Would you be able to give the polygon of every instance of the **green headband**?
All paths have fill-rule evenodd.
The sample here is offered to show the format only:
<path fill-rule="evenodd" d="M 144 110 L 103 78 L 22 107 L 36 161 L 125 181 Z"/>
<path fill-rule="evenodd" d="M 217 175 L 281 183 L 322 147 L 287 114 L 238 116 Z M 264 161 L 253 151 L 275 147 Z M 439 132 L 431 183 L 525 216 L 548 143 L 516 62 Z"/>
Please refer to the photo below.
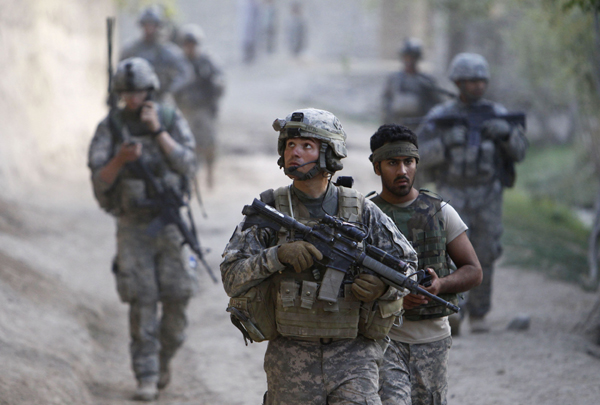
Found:
<path fill-rule="evenodd" d="M 418 148 L 413 144 L 409 142 L 403 141 L 395 141 L 397 142 L 388 143 L 375 150 L 370 157 L 371 162 L 378 162 L 400 156 L 405 157 L 413 157 L 419 160 Z"/>

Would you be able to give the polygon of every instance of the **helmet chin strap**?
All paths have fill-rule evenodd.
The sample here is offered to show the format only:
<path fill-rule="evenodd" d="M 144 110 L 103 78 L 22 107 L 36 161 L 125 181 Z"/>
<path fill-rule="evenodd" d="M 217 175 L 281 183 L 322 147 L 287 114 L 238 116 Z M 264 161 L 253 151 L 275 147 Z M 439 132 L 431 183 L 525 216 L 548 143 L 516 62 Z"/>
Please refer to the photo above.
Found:
<path fill-rule="evenodd" d="M 289 176 L 290 175 L 295 176 L 297 180 L 302 181 L 311 179 L 321 171 L 318 160 L 314 160 L 303 164 L 298 166 L 294 166 L 289 168 L 284 168 L 284 173 Z M 298 172 L 296 175 L 296 173 L 299 168 L 313 163 L 315 163 L 315 165 L 312 169 L 305 173 Z"/>

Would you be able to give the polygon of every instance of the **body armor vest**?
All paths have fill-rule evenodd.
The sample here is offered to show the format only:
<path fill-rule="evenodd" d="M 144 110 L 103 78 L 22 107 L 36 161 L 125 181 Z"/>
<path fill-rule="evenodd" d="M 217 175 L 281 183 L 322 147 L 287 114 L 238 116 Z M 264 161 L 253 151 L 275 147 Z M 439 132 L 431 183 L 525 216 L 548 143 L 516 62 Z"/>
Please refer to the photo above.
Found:
<path fill-rule="evenodd" d="M 352 294 L 350 288 L 351 284 L 343 284 L 336 303 L 331 303 L 317 299 L 321 275 L 317 269 L 313 269 L 299 273 L 287 269 L 271 277 L 276 298 L 275 307 L 275 315 L 278 332 L 283 336 L 299 338 L 353 338 L 357 337 L 361 302 Z M 359 193 L 352 189 L 337 186 L 338 194 L 338 209 L 337 216 L 347 221 L 355 221 L 361 218 L 364 199 Z M 305 225 L 314 226 L 319 220 L 310 219 L 308 211 L 293 193 L 291 199 L 294 218 Z M 282 187 L 274 191 L 275 207 L 279 211 L 291 216 L 289 187 Z M 279 232 L 278 245 L 296 239 L 287 230 L 283 229 Z"/>
<path fill-rule="evenodd" d="M 144 124 L 138 120 L 130 119 L 123 110 L 113 109 L 109 115 L 109 123 L 112 136 L 113 157 L 117 152 L 123 141 L 133 140 L 142 143 L 143 151 L 141 158 L 155 177 L 165 185 L 183 194 L 188 191 L 187 178 L 171 169 L 160 147 L 153 137 L 148 135 L 148 131 Z M 138 177 L 135 173 L 128 169 L 124 168 L 112 192 L 113 204 L 118 207 L 119 213 L 137 216 L 144 218 L 152 217 L 157 211 L 157 207 L 143 179 Z M 175 116 L 175 109 L 161 105 L 158 112 L 160 123 L 169 133 L 173 128 Z"/>
<path fill-rule="evenodd" d="M 400 230 L 412 244 L 418 256 L 418 269 L 432 268 L 440 278 L 450 275 L 449 260 L 446 250 L 446 225 L 443 220 L 441 209 L 442 200 L 420 191 L 418 198 L 410 206 L 402 208 L 387 202 L 380 196 L 376 196 L 372 200 L 382 211 L 392 219 Z M 404 317 L 410 321 L 415 321 L 443 317 L 454 313 L 435 301 L 430 301 L 429 303 L 406 311 Z M 457 294 L 450 294 L 441 294 L 440 298 L 455 304 L 459 303 Z"/>

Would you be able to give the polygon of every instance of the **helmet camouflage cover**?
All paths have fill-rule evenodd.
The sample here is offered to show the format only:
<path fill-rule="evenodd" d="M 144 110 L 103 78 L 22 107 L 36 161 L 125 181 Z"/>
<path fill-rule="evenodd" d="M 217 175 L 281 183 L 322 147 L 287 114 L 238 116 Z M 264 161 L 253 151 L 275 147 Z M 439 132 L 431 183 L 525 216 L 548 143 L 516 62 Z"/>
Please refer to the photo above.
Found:
<path fill-rule="evenodd" d="M 407 38 L 402 46 L 399 51 L 399 55 L 413 55 L 418 58 L 422 58 L 422 42 L 417 38 Z"/>
<path fill-rule="evenodd" d="M 489 66 L 485 58 L 481 55 L 473 53 L 460 53 L 453 58 L 450 67 L 449 77 L 452 81 L 463 80 L 489 80 L 490 78 Z"/>
<path fill-rule="evenodd" d="M 182 26 L 180 30 L 180 42 L 193 42 L 199 45 L 203 42 L 205 36 L 204 32 L 200 26 L 196 24 L 190 23 Z"/>
<path fill-rule="evenodd" d="M 140 14 L 138 21 L 140 24 L 149 23 L 154 23 L 158 25 L 162 25 L 164 18 L 164 13 L 162 8 L 157 5 L 153 5 L 155 6 L 150 6 L 145 8 Z"/>
<path fill-rule="evenodd" d="M 112 80 L 112 92 L 132 91 L 147 90 L 147 91 L 158 90 L 160 86 L 159 80 L 150 63 L 145 59 L 138 57 L 126 58 L 118 64 L 116 72 Z"/>
<path fill-rule="evenodd" d="M 281 157 L 285 149 L 286 142 L 288 138 L 297 137 L 305 137 L 317 139 L 329 145 L 337 158 L 343 158 L 347 157 L 346 142 L 346 134 L 338 118 L 330 112 L 312 108 L 297 110 L 290 114 L 284 119 L 276 119 L 273 123 L 273 128 L 280 133 L 278 140 L 278 152 Z"/>

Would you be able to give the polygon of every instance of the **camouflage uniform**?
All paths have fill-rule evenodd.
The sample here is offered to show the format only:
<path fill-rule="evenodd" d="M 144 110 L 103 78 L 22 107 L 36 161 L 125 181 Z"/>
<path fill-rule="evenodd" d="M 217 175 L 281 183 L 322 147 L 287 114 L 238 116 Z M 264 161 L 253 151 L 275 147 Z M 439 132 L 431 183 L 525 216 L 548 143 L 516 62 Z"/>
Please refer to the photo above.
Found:
<path fill-rule="evenodd" d="M 446 322 L 443 318 L 451 312 L 433 301 L 429 304 L 405 311 L 404 322 L 401 328 L 393 327 L 390 333 L 391 342 L 385 354 L 383 365 L 380 369 L 380 393 L 383 405 L 401 404 L 424 405 L 445 405 L 447 390 L 447 364 L 449 351 L 452 341 L 449 328 L 445 332 L 441 322 Z M 439 199 L 421 190 L 416 200 L 406 207 L 402 207 L 389 203 L 379 196 L 372 200 L 391 218 L 412 243 L 416 250 L 419 258 L 418 268 L 433 268 L 439 277 L 444 277 L 450 274 L 446 250 L 448 229 L 442 210 L 449 207 Z M 441 298 L 457 304 L 457 294 L 441 294 Z M 414 330 L 413 326 L 417 327 L 420 335 L 417 339 L 410 332 Z M 402 333 L 407 327 L 409 331 L 409 340 Z M 453 233 L 466 230 L 464 224 Z M 437 320 L 434 324 L 428 320 Z"/>
<path fill-rule="evenodd" d="M 190 265 L 189 251 L 182 248 L 182 236 L 173 224 L 163 227 L 153 236 L 147 230 L 157 215 L 157 210 L 147 203 L 153 199 L 146 191 L 144 181 L 125 167 L 113 185 L 106 185 L 99 176 L 101 169 L 109 162 L 119 149 L 121 142 L 111 131 L 111 125 L 115 128 L 122 128 L 125 139 L 143 143 L 142 158 L 158 180 L 182 192 L 185 187 L 186 177 L 195 168 L 194 139 L 185 120 L 178 111 L 158 105 L 158 114 L 163 125 L 178 145 L 173 154 L 165 155 L 153 137 L 140 121 L 138 113 L 115 109 L 98 125 L 89 149 L 88 165 L 91 170 L 94 193 L 101 206 L 117 218 L 117 255 L 113 266 L 119 295 L 122 301 L 130 304 L 130 324 L 132 365 L 138 381 L 157 381 L 159 373 L 168 363 L 185 339 L 184 331 L 187 323 L 185 311 L 189 298 L 196 292 L 197 284 L 195 271 Z M 159 318 L 158 302 L 162 304 Z"/>
<path fill-rule="evenodd" d="M 423 73 L 410 74 L 403 71 L 391 74 L 388 78 L 385 85 L 382 98 L 383 102 L 383 119 L 384 123 L 397 123 L 408 127 L 414 129 L 418 126 L 418 118 L 426 115 L 430 109 L 441 101 L 439 94 L 435 89 L 436 83 L 435 79 L 431 76 Z"/>
<path fill-rule="evenodd" d="M 360 403 L 379 404 L 378 387 L 378 368 L 383 358 L 382 343 L 362 336 L 352 339 L 316 339 L 312 341 L 305 341 L 298 338 L 281 336 L 269 342 L 264 365 L 267 376 L 268 387 L 267 404 L 343 404 Z M 274 231 L 254 225 L 245 230 L 243 222 L 236 229 L 223 254 L 224 258 L 221 268 L 225 290 L 229 296 L 238 296 L 267 278 L 279 272 L 291 272 L 277 259 L 278 234 Z M 362 218 L 358 220 L 370 229 L 368 243 L 378 247 L 414 265 L 416 261 L 416 255 L 409 243 L 388 218 L 369 200 L 364 202 Z M 390 289 L 380 300 L 396 299 L 394 289 Z M 307 210 L 305 206 L 294 206 L 295 213 Z M 326 199 L 338 198 L 335 189 Z M 325 205 L 331 204 L 326 200 Z"/>
<path fill-rule="evenodd" d="M 261 314 L 274 308 L 272 321 L 267 325 L 270 331 L 264 366 L 267 376 L 268 390 L 265 404 L 381 404 L 378 392 L 378 368 L 382 361 L 386 342 L 382 340 L 401 309 L 401 298 L 406 292 L 390 288 L 371 303 L 362 303 L 352 291 L 351 286 L 359 270 L 352 268 L 345 276 L 335 302 L 314 298 L 322 293 L 320 280 L 327 279 L 329 269 L 322 278 L 319 269 L 313 266 L 298 273 L 281 263 L 277 252 L 288 242 L 296 243 L 294 235 L 284 230 L 276 231 L 264 226 L 251 214 L 236 229 L 224 251 L 221 271 L 225 291 L 234 301 L 253 290 L 266 287 L 268 298 L 253 300 L 263 302 Z M 262 193 L 261 197 L 266 203 L 308 225 L 315 225 L 327 213 L 338 216 L 346 221 L 363 223 L 369 231 L 366 242 L 415 265 L 417 256 L 410 244 L 382 211 L 356 191 L 340 186 L 330 186 L 321 198 L 311 198 L 291 185 Z M 304 173 L 293 174 L 294 183 L 308 181 L 324 172 L 332 173 L 342 168 L 341 159 L 346 157 L 346 135 L 338 119 L 327 111 L 305 108 L 273 122 L 273 128 L 279 132 L 278 149 L 280 156 L 278 163 L 287 174 L 295 172 L 293 168 L 285 166 L 284 155 L 287 139 L 299 137 L 315 138 L 320 141 L 319 157 L 312 168 Z M 361 319 L 373 319 L 378 316 L 389 324 L 377 331 L 383 331 L 378 340 L 370 333 L 369 327 L 361 329 Z"/>
<path fill-rule="evenodd" d="M 122 60 L 133 57 L 140 57 L 150 62 L 159 80 L 160 85 L 160 89 L 157 89 L 157 96 L 162 102 L 172 103 L 172 94 L 178 91 L 193 80 L 193 72 L 191 67 L 181 49 L 173 43 L 160 40 L 158 36 L 154 39 L 150 39 L 142 38 L 124 47 L 120 59 Z M 150 23 L 155 24 L 159 27 L 164 23 L 164 14 L 162 8 L 158 6 L 150 6 L 143 10 L 139 19 L 139 24 Z"/>
<path fill-rule="evenodd" d="M 468 103 L 456 99 L 438 105 L 431 110 L 418 132 L 422 165 L 434 179 L 438 193 L 455 208 L 469 229 L 467 233 L 482 266 L 483 280 L 479 286 L 469 291 L 466 307 L 471 317 L 481 318 L 489 312 L 491 305 L 492 279 L 494 262 L 502 253 L 500 238 L 503 230 L 502 223 L 503 166 L 523 160 L 528 145 L 522 125 L 512 126 L 506 139 L 489 139 L 484 132 L 456 137 L 456 126 L 444 127 L 437 126 L 433 121 L 438 117 L 477 114 L 482 111 L 491 112 L 495 115 L 507 114 L 507 109 L 500 104 L 484 99 Z M 456 81 L 462 79 L 489 79 L 488 63 L 478 54 L 458 54 L 452 63 L 457 67 L 451 71 L 451 79 Z M 469 62 L 460 66 L 456 61 Z M 464 77 L 460 75 L 473 75 L 473 77 Z M 462 73 L 460 67 L 466 68 Z M 473 61 L 473 66 L 468 66 Z"/>
<path fill-rule="evenodd" d="M 195 73 L 195 80 L 175 94 L 175 100 L 190 124 L 196 141 L 196 151 L 198 157 L 202 156 L 208 165 L 212 165 L 215 159 L 216 123 L 218 108 L 218 102 L 224 91 L 224 78 L 221 69 L 215 65 L 209 56 L 204 54 L 199 54 L 190 61 Z"/>
<path fill-rule="evenodd" d="M 383 105 L 383 123 L 388 124 L 395 123 L 407 126 L 412 129 L 416 129 L 419 123 L 419 119 L 425 116 L 433 106 L 441 102 L 440 92 L 436 90 L 437 86 L 436 81 L 432 76 L 419 72 L 411 73 L 405 70 L 391 74 L 387 79 L 382 97 Z M 415 38 L 408 38 L 399 52 L 400 56 L 411 55 L 416 59 L 415 62 L 422 58 L 422 46 L 419 40 Z"/>
<path fill-rule="evenodd" d="M 386 350 L 383 363 L 380 369 L 381 381 L 380 393 L 383 405 L 446 405 L 447 387 L 447 365 L 449 353 L 452 343 L 452 337 L 449 336 L 441 340 L 424 344 L 410 344 L 392 340 Z"/>

